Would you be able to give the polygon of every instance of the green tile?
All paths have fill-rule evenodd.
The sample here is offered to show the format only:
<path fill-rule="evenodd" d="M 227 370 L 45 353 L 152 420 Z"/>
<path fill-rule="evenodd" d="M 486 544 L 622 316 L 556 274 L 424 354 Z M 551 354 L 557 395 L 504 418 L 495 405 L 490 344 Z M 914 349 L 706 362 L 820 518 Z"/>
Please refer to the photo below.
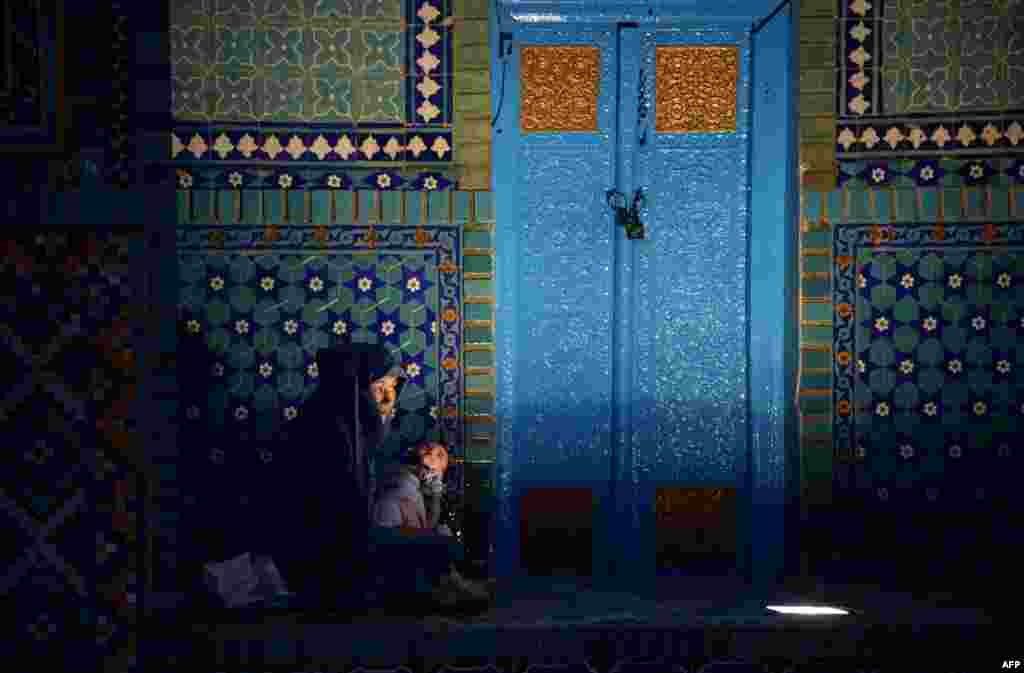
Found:
<path fill-rule="evenodd" d="M 257 226 L 264 223 L 261 200 L 262 190 L 242 190 L 241 219 L 243 224 L 251 226 Z"/>
<path fill-rule="evenodd" d="M 804 233 L 802 243 L 803 247 L 812 247 L 816 248 L 827 247 L 832 248 L 832 231 L 813 231 Z"/>
<path fill-rule="evenodd" d="M 802 307 L 803 319 L 819 321 L 824 320 L 832 320 L 833 314 L 832 303 L 826 304 L 804 304 Z"/>
<path fill-rule="evenodd" d="M 466 351 L 464 354 L 465 366 L 470 367 L 494 367 L 494 353 L 489 351 Z"/>
<path fill-rule="evenodd" d="M 899 189 L 895 191 L 897 207 L 897 221 L 902 222 L 917 221 L 916 202 L 916 196 L 915 191 L 911 188 Z"/>
<path fill-rule="evenodd" d="M 183 225 L 190 224 L 192 221 L 189 205 L 190 192 L 183 190 L 178 190 L 176 196 L 177 206 L 176 210 L 177 214 L 177 225 Z"/>
<path fill-rule="evenodd" d="M 314 190 L 312 193 L 312 215 L 314 223 L 320 224 L 330 223 L 330 194 L 332 193 L 327 190 Z"/>
<path fill-rule="evenodd" d="M 217 201 L 217 209 L 222 223 L 227 224 L 235 224 L 235 195 L 233 190 L 219 190 L 215 192 L 215 197 Z"/>
<path fill-rule="evenodd" d="M 830 191 L 827 195 L 826 210 L 826 217 L 833 223 L 838 223 L 842 222 L 844 217 L 842 201 L 842 191 L 838 189 Z"/>
<path fill-rule="evenodd" d="M 473 193 L 465 191 L 459 190 L 454 193 L 453 204 L 453 219 L 455 224 L 466 224 L 469 220 L 470 201 Z M 466 244 L 467 247 L 473 247 L 467 243 Z"/>
<path fill-rule="evenodd" d="M 193 222 L 201 224 L 213 224 L 213 199 L 214 193 L 210 190 L 192 190 L 193 206 Z"/>
<path fill-rule="evenodd" d="M 935 189 L 921 189 L 922 199 L 921 221 L 932 222 L 937 221 L 938 217 L 938 191 Z"/>
<path fill-rule="evenodd" d="M 1012 219 L 1009 210 L 1008 188 L 1004 187 L 997 187 L 992 189 L 992 208 L 991 212 L 993 221 L 1002 222 Z"/>
<path fill-rule="evenodd" d="M 288 201 L 289 217 L 290 224 L 305 224 L 305 190 L 296 190 L 288 189 L 284 194 Z"/>
<path fill-rule="evenodd" d="M 486 375 L 467 375 L 465 378 L 465 385 L 467 389 L 488 390 L 493 389 L 495 385 L 495 377 Z"/>
<path fill-rule="evenodd" d="M 807 479 L 811 480 L 831 478 L 833 458 L 831 450 L 815 450 L 807 453 L 804 457 L 804 467 L 806 471 Z"/>
<path fill-rule="evenodd" d="M 466 248 L 475 248 L 490 249 L 492 246 L 492 233 L 483 231 L 468 231 L 464 233 L 464 240 Z"/>
<path fill-rule="evenodd" d="M 495 222 L 494 207 L 494 193 L 487 191 L 475 192 L 476 202 L 476 218 L 478 222 L 485 223 L 491 223 Z"/>
<path fill-rule="evenodd" d="M 831 375 L 827 373 L 821 374 L 813 373 L 812 375 L 805 372 L 802 376 L 800 384 L 803 388 L 823 389 L 832 388 L 832 380 Z"/>
<path fill-rule="evenodd" d="M 450 208 L 448 192 L 430 192 L 428 198 L 429 223 L 436 225 L 446 225 L 450 223 L 452 215 Z"/>
<path fill-rule="evenodd" d="M 802 115 L 815 114 L 828 114 L 834 109 L 834 94 L 830 91 L 825 92 L 802 92 L 799 96 L 799 113 Z"/>
<path fill-rule="evenodd" d="M 890 210 L 891 189 L 878 189 L 875 191 L 876 207 L 876 216 L 874 219 L 881 224 L 887 224 L 891 223 Z"/>
<path fill-rule="evenodd" d="M 831 292 L 830 281 L 826 279 L 815 279 L 803 278 L 802 283 L 803 297 L 809 297 L 826 298 L 831 296 Z"/>
<path fill-rule="evenodd" d="M 967 217 L 978 217 L 980 218 L 985 216 L 985 192 L 981 189 L 969 189 L 968 194 L 967 203 L 968 211 L 966 214 Z"/>
<path fill-rule="evenodd" d="M 354 224 L 354 214 L 353 209 L 356 196 L 357 193 L 348 191 L 337 191 L 335 194 L 335 211 L 336 223 L 341 224 Z"/>
<path fill-rule="evenodd" d="M 481 398 L 466 398 L 464 403 L 465 413 L 469 414 L 490 415 L 494 414 L 495 409 L 493 400 Z"/>
<path fill-rule="evenodd" d="M 832 367 L 832 356 L 830 352 L 816 351 L 803 351 L 803 363 L 805 368 L 814 368 L 819 369 Z"/>
<path fill-rule="evenodd" d="M 386 191 L 381 193 L 382 208 L 383 216 L 382 220 L 384 224 L 389 224 L 394 225 L 403 224 L 402 219 L 402 200 L 406 193 L 399 191 Z"/>
<path fill-rule="evenodd" d="M 848 221 L 862 223 L 873 221 L 875 218 L 869 203 L 868 190 L 863 188 L 850 189 L 850 212 Z"/>
<path fill-rule="evenodd" d="M 493 261 L 491 256 L 470 255 L 464 257 L 464 270 L 471 273 L 478 272 L 493 272 Z"/>
<path fill-rule="evenodd" d="M 961 215 L 960 202 L 960 190 L 957 188 L 945 188 L 943 191 L 943 210 L 945 221 L 954 221 L 959 220 Z"/>
<path fill-rule="evenodd" d="M 492 306 L 488 304 L 464 304 L 464 315 L 466 320 L 492 320 Z"/>
<path fill-rule="evenodd" d="M 470 45 L 486 45 L 488 42 L 488 23 L 484 20 L 466 20 L 459 22 L 457 31 L 455 31 L 455 53 L 456 63 L 462 67 L 468 65 L 472 62 L 462 51 L 463 47 Z"/>
<path fill-rule="evenodd" d="M 456 95 L 479 93 L 490 93 L 490 75 L 489 68 L 485 68 L 469 69 L 465 67 L 459 70 L 458 69 L 455 81 Z"/>
<path fill-rule="evenodd" d="M 406 217 L 409 225 L 418 225 L 425 222 L 422 202 L 419 192 L 407 193 L 406 208 Z"/>
<path fill-rule="evenodd" d="M 808 414 L 826 414 L 831 413 L 831 398 L 827 397 L 809 397 L 805 396 L 800 398 L 800 408 L 803 413 Z"/>
<path fill-rule="evenodd" d="M 359 219 L 358 224 L 365 225 L 377 220 L 377 214 L 375 206 L 375 191 L 360 191 L 356 193 L 359 205 Z"/>
<path fill-rule="evenodd" d="M 825 420 L 820 420 L 812 421 L 805 419 L 801 420 L 801 431 L 806 435 L 819 435 L 830 434 L 832 430 L 832 426 L 831 419 L 825 416 Z M 812 417 L 816 419 L 821 417 Z"/>
<path fill-rule="evenodd" d="M 830 256 L 812 255 L 805 255 L 802 259 L 802 270 L 806 272 L 830 272 L 832 269 L 832 261 Z"/>
<path fill-rule="evenodd" d="M 483 295 L 493 296 L 493 281 L 488 279 L 481 280 L 471 279 L 466 279 L 462 282 L 466 296 Z"/>
<path fill-rule="evenodd" d="M 801 340 L 808 343 L 813 343 L 824 344 L 831 343 L 833 339 L 833 326 L 810 326 L 802 325 L 800 329 L 801 331 Z"/>
<path fill-rule="evenodd" d="M 464 329 L 464 337 L 467 343 L 493 343 L 494 339 L 493 330 L 489 328 L 479 327 L 468 327 Z"/>

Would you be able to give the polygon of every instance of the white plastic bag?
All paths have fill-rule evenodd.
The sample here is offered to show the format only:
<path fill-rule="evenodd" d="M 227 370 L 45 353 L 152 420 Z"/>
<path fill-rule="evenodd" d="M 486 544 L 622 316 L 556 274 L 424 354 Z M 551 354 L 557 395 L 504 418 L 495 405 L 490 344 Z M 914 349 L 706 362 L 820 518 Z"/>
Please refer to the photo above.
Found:
<path fill-rule="evenodd" d="M 226 561 L 209 563 L 204 566 L 204 578 L 208 587 L 222 599 L 228 607 L 233 608 L 263 601 L 270 601 L 280 596 L 291 595 L 272 559 L 267 556 L 256 556 L 254 560 L 249 552 Z"/>

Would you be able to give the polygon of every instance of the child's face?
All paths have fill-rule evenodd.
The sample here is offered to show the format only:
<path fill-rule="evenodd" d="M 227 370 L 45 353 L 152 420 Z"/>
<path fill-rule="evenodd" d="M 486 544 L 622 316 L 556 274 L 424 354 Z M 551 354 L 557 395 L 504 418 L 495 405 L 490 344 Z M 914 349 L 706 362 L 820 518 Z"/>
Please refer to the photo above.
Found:
<path fill-rule="evenodd" d="M 424 470 L 443 474 L 446 470 L 448 462 L 446 453 L 442 447 L 434 445 L 429 450 L 421 456 L 421 466 Z"/>

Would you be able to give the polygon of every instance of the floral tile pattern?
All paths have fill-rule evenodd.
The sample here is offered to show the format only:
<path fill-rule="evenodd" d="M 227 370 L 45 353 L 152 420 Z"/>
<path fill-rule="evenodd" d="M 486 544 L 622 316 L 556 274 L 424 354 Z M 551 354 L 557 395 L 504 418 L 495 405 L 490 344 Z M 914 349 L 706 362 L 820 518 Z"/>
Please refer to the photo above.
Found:
<path fill-rule="evenodd" d="M 1024 348 L 1024 256 L 1024 229 L 1018 224 L 960 224 L 946 225 L 842 225 L 836 228 L 834 250 L 837 267 L 834 286 L 834 437 L 839 480 L 856 489 L 872 491 L 882 501 L 904 493 L 934 499 L 940 495 L 981 497 L 1004 484 L 985 475 L 1007 474 L 1019 463 L 1020 451 L 1015 436 L 1024 422 Z M 967 477 L 955 480 L 947 479 L 954 472 Z"/>
<path fill-rule="evenodd" d="M 922 3 L 909 0 L 842 0 L 836 28 L 840 59 L 837 69 L 837 150 L 839 156 L 941 154 L 971 151 L 1000 154 L 1015 150 L 1021 140 L 1024 104 L 1024 27 L 1015 3 L 981 0 L 958 3 Z"/>
<path fill-rule="evenodd" d="M 198 512 L 235 512 L 240 503 L 256 502 L 262 486 L 271 483 L 275 468 L 275 450 L 287 450 L 288 423 L 301 415 L 304 402 L 318 385 L 317 353 L 344 338 L 387 344 L 409 377 L 399 402 L 400 433 L 390 451 L 428 436 L 444 438 L 455 458 L 462 457 L 461 278 L 455 263 L 461 255 L 459 227 L 383 227 L 374 234 L 366 227 L 333 226 L 320 239 L 308 228 L 283 227 L 264 255 L 242 255 L 263 229 L 196 227 L 178 228 L 180 279 L 179 307 L 185 339 L 199 339 L 203 370 L 194 374 L 181 401 L 181 424 L 195 435 L 183 464 L 189 506 Z M 449 479 L 448 508 L 452 530 L 457 532 L 463 481 L 460 464 L 454 464 Z M 223 233 L 215 249 L 210 243 L 213 230 Z M 237 488 L 223 488 L 227 473 Z"/>
<path fill-rule="evenodd" d="M 377 0 L 373 2 L 336 2 L 332 0 L 296 0 L 278 5 L 247 0 L 226 2 L 193 3 L 175 7 L 171 25 L 172 107 L 176 122 L 228 122 L 253 125 L 328 124 L 334 128 L 389 129 L 393 132 L 380 140 L 382 147 L 390 141 L 405 146 L 425 141 L 407 130 L 443 131 L 452 121 L 452 25 L 448 0 Z M 359 160 L 395 160 L 384 151 Z M 228 139 L 236 147 L 244 131 Z M 311 148 L 316 135 L 304 139 Z M 421 153 L 410 148 L 410 156 Z"/>

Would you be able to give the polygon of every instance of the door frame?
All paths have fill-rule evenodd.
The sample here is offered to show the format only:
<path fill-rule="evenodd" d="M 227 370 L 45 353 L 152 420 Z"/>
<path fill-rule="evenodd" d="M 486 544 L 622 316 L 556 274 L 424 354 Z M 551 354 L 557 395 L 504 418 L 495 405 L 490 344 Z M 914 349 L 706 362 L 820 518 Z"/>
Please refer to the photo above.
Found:
<path fill-rule="evenodd" d="M 742 494 L 737 533 L 740 569 L 755 594 L 769 593 L 786 575 L 795 572 L 795 538 L 799 496 L 799 455 L 796 377 L 798 359 L 799 281 L 798 269 L 799 201 L 797 112 L 799 0 L 791 0 L 777 12 L 778 0 L 702 0 L 679 7 L 671 0 L 644 3 L 595 1 L 567 9 L 552 1 L 500 0 L 490 19 L 492 106 L 492 188 L 495 194 L 496 304 L 495 314 L 497 451 L 491 567 L 501 587 L 513 589 L 524 582 L 520 561 L 516 504 L 522 489 L 541 484 L 519 483 L 515 478 L 517 389 L 520 324 L 517 318 L 520 239 L 516 219 L 517 148 L 519 143 L 518 51 L 514 38 L 514 26 L 544 23 L 587 25 L 633 23 L 642 28 L 720 25 L 732 30 L 751 32 L 751 144 L 748 164 L 750 172 L 747 366 L 748 452 L 740 458 L 737 485 Z M 648 579 L 637 574 L 636 590 L 649 589 Z M 619 249 L 630 246 L 619 228 Z M 499 591 L 499 598 L 515 591 Z M 620 358 L 629 347 L 616 351 Z"/>

